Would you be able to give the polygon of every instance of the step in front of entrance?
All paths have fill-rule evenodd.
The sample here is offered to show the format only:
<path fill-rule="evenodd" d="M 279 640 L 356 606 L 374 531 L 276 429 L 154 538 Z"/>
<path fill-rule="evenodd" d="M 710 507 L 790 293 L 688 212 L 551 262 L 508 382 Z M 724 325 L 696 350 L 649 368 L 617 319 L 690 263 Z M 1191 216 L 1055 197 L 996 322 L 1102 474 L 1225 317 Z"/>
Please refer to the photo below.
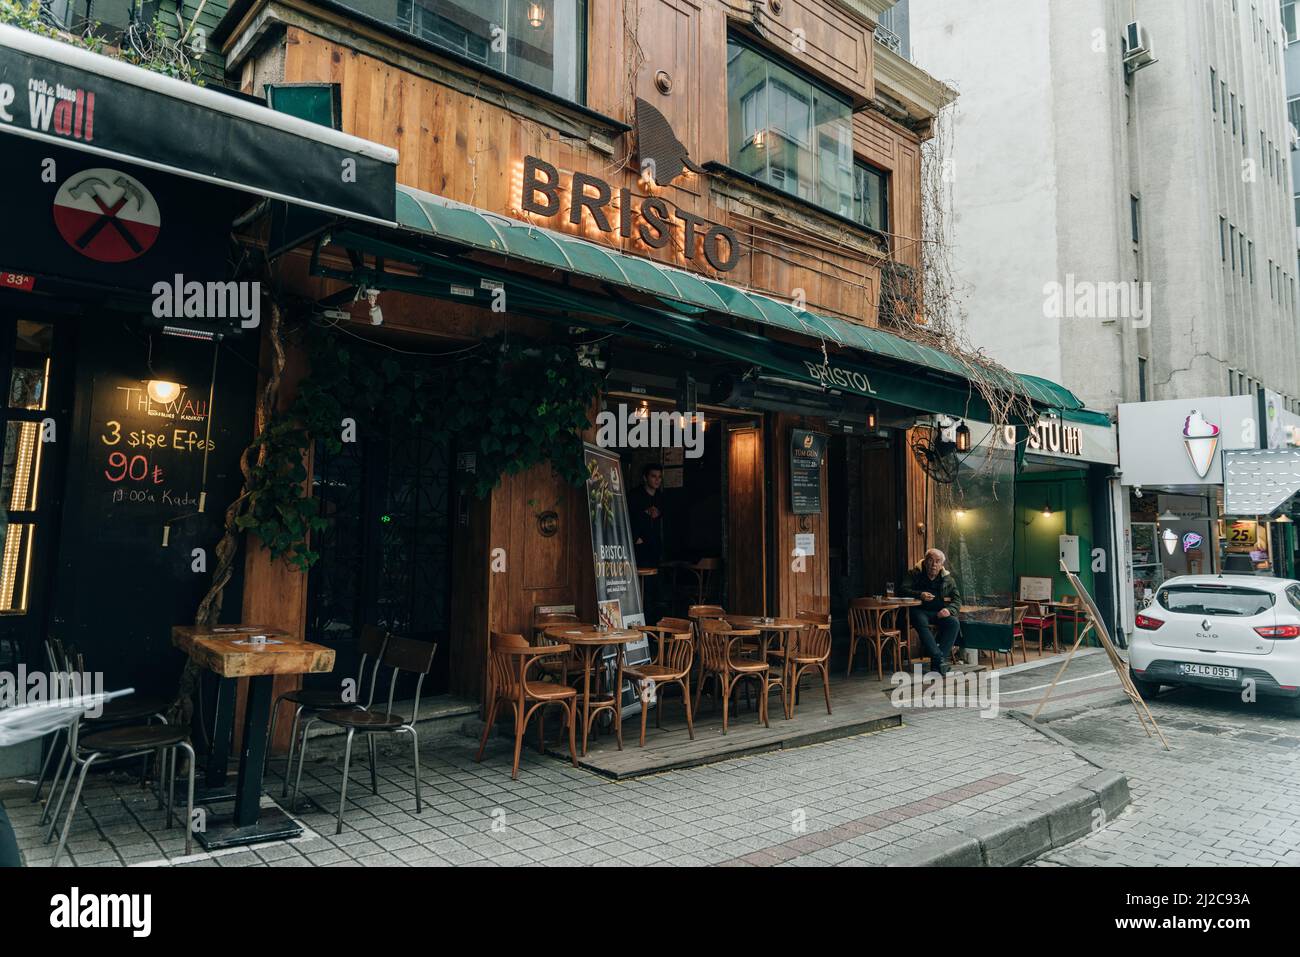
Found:
<path fill-rule="evenodd" d="M 758 720 L 756 695 L 751 707 L 743 689 L 737 692 L 729 717 L 727 734 L 722 733 L 721 707 L 715 705 L 706 691 L 694 720 L 695 740 L 689 738 L 681 699 L 675 696 L 666 699 L 661 728 L 656 728 L 653 708 L 648 715 L 645 747 L 639 747 L 640 715 L 627 716 L 623 722 L 623 750 L 618 750 L 613 730 L 606 730 L 590 741 L 587 755 L 579 755 L 579 767 L 616 780 L 693 767 L 746 756 L 811 745 L 835 739 L 890 730 L 902 726 L 902 713 L 889 701 L 889 683 L 859 679 L 831 679 L 831 714 L 827 714 L 821 684 L 810 681 L 802 687 L 793 719 L 785 719 L 779 694 L 773 693 L 770 700 L 768 728 Z M 548 741 L 547 753 L 568 762 L 567 738 L 562 742 Z M 551 708 L 547 721 L 548 740 L 559 732 L 561 720 L 557 711 Z M 534 739 L 534 729 L 530 726 L 528 744 Z M 581 726 L 576 739 L 581 753 Z"/>

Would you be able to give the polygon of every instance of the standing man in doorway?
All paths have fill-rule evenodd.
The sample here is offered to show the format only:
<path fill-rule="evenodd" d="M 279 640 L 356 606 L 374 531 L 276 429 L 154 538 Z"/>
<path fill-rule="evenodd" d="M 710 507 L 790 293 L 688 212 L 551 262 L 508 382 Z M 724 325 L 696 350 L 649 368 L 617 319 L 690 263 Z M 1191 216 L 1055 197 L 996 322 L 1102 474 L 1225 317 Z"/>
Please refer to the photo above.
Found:
<path fill-rule="evenodd" d="M 919 599 L 921 604 L 910 609 L 910 623 L 919 633 L 924 649 L 931 659 L 931 670 L 945 676 L 949 670 L 947 664 L 959 632 L 957 612 L 961 604 L 961 598 L 955 576 L 944 567 L 946 556 L 941 550 L 932 547 L 926 553 L 922 561 L 908 570 L 902 582 L 900 591 L 903 596 Z"/>
<path fill-rule="evenodd" d="M 628 492 L 628 505 L 638 568 L 658 568 L 663 558 L 664 524 L 664 495 L 662 491 L 662 467 L 656 463 L 649 463 L 642 469 L 642 485 Z M 661 614 L 657 576 L 643 578 L 646 622 L 658 621 Z"/>

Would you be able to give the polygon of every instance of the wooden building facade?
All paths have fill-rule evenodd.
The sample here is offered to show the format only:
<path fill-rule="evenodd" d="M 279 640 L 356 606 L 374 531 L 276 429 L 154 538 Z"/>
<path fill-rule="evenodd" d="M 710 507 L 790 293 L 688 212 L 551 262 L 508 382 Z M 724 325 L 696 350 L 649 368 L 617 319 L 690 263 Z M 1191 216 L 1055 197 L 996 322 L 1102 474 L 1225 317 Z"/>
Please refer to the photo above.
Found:
<path fill-rule="evenodd" d="M 570 236 L 867 329 L 920 318 L 915 298 L 898 295 L 921 266 L 921 145 L 949 91 L 872 39 L 885 0 L 624 0 L 494 0 L 252 0 L 235 4 L 216 36 L 227 58 L 228 82 L 247 94 L 320 88 L 335 98 L 334 122 L 344 131 L 397 149 L 399 187 Z M 686 463 L 682 471 L 702 492 L 681 510 L 688 539 L 697 524 L 718 530 L 683 546 L 683 554 L 721 559 L 710 593 L 734 610 L 763 614 L 842 610 L 849 596 L 878 592 L 921 556 L 929 541 L 927 480 L 909 449 L 909 429 L 933 411 L 882 401 L 866 417 L 839 419 L 834 390 L 776 384 L 766 402 L 736 405 L 712 376 L 735 358 L 653 348 L 631 331 L 610 327 L 614 349 L 602 402 L 673 406 L 680 370 L 689 366 L 702 384 L 699 401 L 711 431 L 703 465 Z M 543 466 L 504 478 L 485 500 L 458 491 L 454 450 L 443 450 L 441 464 L 423 480 L 440 483 L 437 555 L 404 554 L 404 561 L 437 563 L 436 587 L 446 591 L 429 630 L 447 641 L 442 687 L 468 697 L 481 693 L 487 637 L 492 630 L 526 633 L 537 605 L 572 605 L 590 621 L 595 604 L 585 496 Z M 553 336 L 554 324 L 523 313 L 387 290 L 381 296 L 383 326 L 373 329 L 356 309 L 356 334 L 408 349 L 430 351 L 467 346 L 501 331 Z M 325 578 L 358 561 L 339 554 L 303 575 L 250 546 L 244 571 L 243 617 L 327 641 L 370 618 L 375 604 L 349 603 L 327 624 L 317 607 Z M 791 507 L 790 434 L 797 427 L 829 436 L 819 514 L 795 515 Z M 282 282 L 299 294 L 321 300 L 341 284 L 312 276 L 306 246 L 277 261 Z M 822 337 L 767 325 L 760 333 L 777 346 L 807 351 L 810 373 L 845 350 Z M 336 487 L 319 479 L 339 464 L 316 463 L 317 488 Z M 710 315 L 704 320 L 735 329 L 745 324 Z M 558 513 L 558 523 L 542 529 L 541 511 Z M 815 542 L 811 555 L 796 555 L 798 542 Z M 365 505 L 343 501 L 336 516 Z"/>

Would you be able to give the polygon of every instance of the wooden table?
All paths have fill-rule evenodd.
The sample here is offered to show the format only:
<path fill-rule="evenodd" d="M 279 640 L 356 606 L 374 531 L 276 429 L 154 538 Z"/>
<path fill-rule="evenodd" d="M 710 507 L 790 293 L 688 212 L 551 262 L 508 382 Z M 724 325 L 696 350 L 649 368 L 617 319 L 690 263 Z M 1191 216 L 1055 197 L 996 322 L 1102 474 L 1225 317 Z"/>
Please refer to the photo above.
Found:
<path fill-rule="evenodd" d="M 569 623 L 550 626 L 542 630 L 548 638 L 570 645 L 583 664 L 582 712 L 583 716 L 582 755 L 586 756 L 592 720 L 605 710 L 612 711 L 618 747 L 622 751 L 621 710 L 620 696 L 623 683 L 624 648 L 627 643 L 644 638 L 644 634 L 635 630 L 598 630 L 594 625 Z M 616 647 L 617 674 L 613 689 L 607 696 L 593 698 L 591 682 L 595 662 L 605 647 Z"/>
<path fill-rule="evenodd" d="M 799 619 L 777 618 L 766 619 L 760 616 L 740 615 L 726 615 L 725 620 L 734 628 L 745 630 L 759 630 L 762 634 L 762 643 L 761 660 L 767 661 L 770 640 L 774 635 L 782 641 L 783 668 L 783 678 L 785 660 L 788 656 L 789 643 L 785 640 L 790 633 L 798 631 L 810 626 L 810 623 Z"/>
<path fill-rule="evenodd" d="M 330 672 L 334 666 L 335 650 L 299 640 L 288 632 L 254 626 L 216 626 L 212 628 L 174 626 L 171 642 L 203 668 L 220 676 L 214 737 L 207 770 L 208 801 L 231 797 L 216 792 L 226 784 L 228 752 L 232 741 L 237 680 L 249 679 L 238 772 L 234 792 L 234 813 L 228 824 L 209 825 L 196 836 L 208 850 L 300 835 L 302 829 L 280 810 L 260 814 L 262 779 L 275 675 Z M 253 640 L 262 635 L 265 644 Z"/>

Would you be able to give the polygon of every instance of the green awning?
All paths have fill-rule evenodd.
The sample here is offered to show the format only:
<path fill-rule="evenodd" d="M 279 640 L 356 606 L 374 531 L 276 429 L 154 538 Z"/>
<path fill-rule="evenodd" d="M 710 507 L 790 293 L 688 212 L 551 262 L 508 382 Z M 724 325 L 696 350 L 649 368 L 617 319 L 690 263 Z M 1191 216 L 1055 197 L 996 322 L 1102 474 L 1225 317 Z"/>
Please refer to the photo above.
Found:
<path fill-rule="evenodd" d="M 808 337 L 862 354 L 861 360 L 886 359 L 859 367 L 851 357 L 831 354 L 835 367 L 857 368 L 874 377 L 906 383 L 909 376 L 916 378 L 898 399 L 910 399 L 917 408 L 933 410 L 933 403 L 915 402 L 917 394 L 942 382 L 951 393 L 944 396 L 944 410 L 973 415 L 968 366 L 946 353 L 876 328 L 793 308 L 780 300 L 554 231 L 401 185 L 397 187 L 396 220 L 402 229 L 446 243 L 459 252 L 468 249 L 595 280 L 613 288 L 632 291 L 654 299 L 648 308 L 628 301 L 599 309 L 671 338 L 745 358 L 768 356 L 787 373 L 811 360 L 821 365 L 821 349 L 800 347 L 705 321 L 705 317 L 741 319 Z M 1039 377 L 1008 374 L 1003 387 L 1032 400 L 1036 405 L 1066 413 L 1083 412 L 1083 404 L 1069 389 Z M 590 295 L 562 287 L 547 291 L 538 287 L 533 277 L 511 277 L 511 281 L 526 281 L 541 300 L 550 299 L 554 308 L 593 308 Z M 455 268 L 472 265 L 465 260 L 440 262 L 417 255 L 427 277 L 436 274 L 442 282 L 453 282 Z M 382 241 L 361 242 L 377 255 L 394 255 L 395 247 Z"/>

